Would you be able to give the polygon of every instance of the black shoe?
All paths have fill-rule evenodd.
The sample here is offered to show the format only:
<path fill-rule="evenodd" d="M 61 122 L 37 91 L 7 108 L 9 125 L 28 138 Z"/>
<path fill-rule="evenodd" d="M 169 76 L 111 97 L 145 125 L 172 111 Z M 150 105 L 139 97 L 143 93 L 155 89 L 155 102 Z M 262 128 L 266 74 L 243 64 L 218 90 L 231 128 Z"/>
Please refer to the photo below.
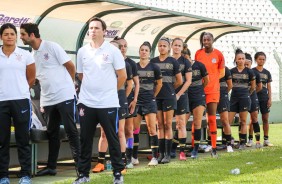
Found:
<path fill-rule="evenodd" d="M 49 175 L 53 176 L 57 174 L 57 173 L 56 169 L 45 168 L 37 172 L 36 176 L 42 176 Z"/>
<path fill-rule="evenodd" d="M 160 162 L 163 160 L 164 156 L 163 154 L 159 154 L 159 156 L 157 160 L 158 160 L 158 163 L 162 163 Z"/>

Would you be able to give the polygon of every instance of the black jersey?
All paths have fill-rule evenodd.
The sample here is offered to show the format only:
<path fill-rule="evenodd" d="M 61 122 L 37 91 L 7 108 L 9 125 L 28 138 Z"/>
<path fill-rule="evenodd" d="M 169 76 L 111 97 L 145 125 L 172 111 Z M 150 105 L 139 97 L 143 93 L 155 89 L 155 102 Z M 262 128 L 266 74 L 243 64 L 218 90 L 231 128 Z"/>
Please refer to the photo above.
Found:
<path fill-rule="evenodd" d="M 231 73 L 233 86 L 231 94 L 231 98 L 246 98 L 250 97 L 249 90 L 249 83 L 254 80 L 255 80 L 255 75 L 252 69 L 250 69 L 246 67 L 240 72 L 238 71 L 237 67 L 235 67 L 230 70 Z"/>
<path fill-rule="evenodd" d="M 182 85 L 175 90 L 177 94 L 179 92 L 184 84 L 185 80 L 186 82 L 186 76 L 185 78 L 186 73 L 192 72 L 192 69 L 191 64 L 187 59 L 182 56 L 177 59 L 177 60 L 179 64 L 179 69 L 182 75 L 183 83 Z"/>
<path fill-rule="evenodd" d="M 140 63 L 137 63 L 137 72 L 139 76 L 140 87 L 138 97 L 137 104 L 140 105 L 146 104 L 152 101 L 152 99 L 155 99 L 154 95 L 155 81 L 161 79 L 162 77 L 161 71 L 160 69 L 157 65 L 153 63 L 148 63 L 143 69 L 140 65 Z"/>
<path fill-rule="evenodd" d="M 226 81 L 232 79 L 230 71 L 228 67 L 225 67 L 225 76 L 220 79 L 220 97 L 226 97 L 227 94 L 228 96 L 228 86 Z"/>
<path fill-rule="evenodd" d="M 203 84 L 203 78 L 208 75 L 205 65 L 200 62 L 196 61 L 194 61 L 194 62 L 192 65 L 192 82 L 189 88 L 188 89 L 188 93 L 189 101 L 196 101 L 200 99 L 202 99 L 203 95 L 204 97 L 205 95 Z"/>
<path fill-rule="evenodd" d="M 119 103 L 122 108 L 124 104 L 127 104 L 126 91 L 125 92 L 126 87 L 126 83 L 121 87 L 122 88 L 118 90 Z M 131 80 L 132 78 L 132 70 L 130 64 L 127 62 L 125 62 L 126 66 L 127 80 Z"/>
<path fill-rule="evenodd" d="M 268 94 L 267 83 L 273 82 L 272 81 L 272 77 L 269 71 L 265 69 L 264 69 L 261 71 L 260 72 L 257 68 L 253 68 L 253 70 L 258 72 L 260 75 L 261 80 L 262 84 L 262 90 L 257 93 L 257 94 L 259 101 L 269 100 L 268 99 Z"/>
<path fill-rule="evenodd" d="M 180 73 L 179 67 L 179 63 L 172 57 L 167 57 L 164 61 L 160 61 L 158 56 L 154 58 L 150 60 L 152 61 L 149 61 L 158 65 L 161 71 L 163 80 L 162 79 L 163 84 L 162 88 L 157 96 L 157 99 L 174 99 L 175 97 L 175 90 L 173 85 L 175 81 L 175 75 L 179 73 Z"/>
<path fill-rule="evenodd" d="M 137 72 L 137 67 L 136 62 L 131 59 L 127 57 L 125 60 L 128 64 L 129 62 L 132 72 L 132 78 L 137 76 L 138 75 Z M 128 97 L 128 98 L 132 98 L 130 99 L 134 98 L 134 86 L 129 96 Z"/>
<path fill-rule="evenodd" d="M 261 80 L 259 72 L 256 70 L 252 69 L 255 75 L 256 80 L 256 84 L 257 86 L 260 82 L 261 84 Z M 254 91 L 251 95 L 251 100 L 253 101 L 257 99 L 257 97 L 258 99 L 257 94 L 255 90 Z"/>

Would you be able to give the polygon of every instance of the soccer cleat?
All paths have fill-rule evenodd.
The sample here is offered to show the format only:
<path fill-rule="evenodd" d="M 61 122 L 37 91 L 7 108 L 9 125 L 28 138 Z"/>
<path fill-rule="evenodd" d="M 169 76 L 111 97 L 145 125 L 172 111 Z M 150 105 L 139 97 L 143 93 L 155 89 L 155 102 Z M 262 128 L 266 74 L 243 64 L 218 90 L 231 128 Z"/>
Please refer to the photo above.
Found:
<path fill-rule="evenodd" d="M 162 165 L 163 164 L 169 163 L 171 158 L 169 158 L 171 157 L 167 155 L 165 156 L 164 157 L 161 161 Z"/>
<path fill-rule="evenodd" d="M 98 163 L 92 170 L 93 173 L 97 173 L 101 172 L 105 170 L 105 168 L 104 164 L 100 163 Z"/>
<path fill-rule="evenodd" d="M 228 145 L 230 146 L 227 146 L 227 152 L 229 153 L 234 152 L 232 146 Z"/>
<path fill-rule="evenodd" d="M 214 158 L 218 158 L 218 154 L 217 153 L 216 148 L 213 148 L 211 151 L 211 157 Z"/>
<path fill-rule="evenodd" d="M 134 164 L 133 166 L 132 162 L 128 163 L 127 162 L 126 168 L 129 169 L 133 169 L 134 168 Z"/>
<path fill-rule="evenodd" d="M 90 182 L 90 178 L 87 176 L 82 175 L 84 174 L 80 174 L 79 177 L 71 184 L 78 184 Z"/>
<path fill-rule="evenodd" d="M 114 175 L 113 184 L 123 184 L 124 182 L 123 175 L 122 177 L 121 173 L 117 172 L 118 173 L 114 173 Z"/>
<path fill-rule="evenodd" d="M 209 145 L 205 148 L 205 152 L 210 152 L 212 150 L 212 146 L 210 145 Z"/>
<path fill-rule="evenodd" d="M 269 140 L 264 140 L 264 142 L 263 146 L 267 147 L 271 147 L 275 145 L 271 144 Z"/>
<path fill-rule="evenodd" d="M 245 150 L 245 144 L 241 144 L 238 149 L 241 150 Z"/>
<path fill-rule="evenodd" d="M 0 184 L 10 184 L 10 182 L 9 178 L 5 177 L 0 179 Z"/>
<path fill-rule="evenodd" d="M 258 149 L 262 148 L 261 144 L 260 143 L 256 143 L 255 148 Z"/>
<path fill-rule="evenodd" d="M 32 184 L 31 178 L 28 176 L 23 176 L 25 177 L 21 177 L 20 181 L 19 179 L 19 184 Z"/>
<path fill-rule="evenodd" d="M 197 159 L 198 157 L 198 152 L 197 152 L 193 150 L 191 153 L 191 158 L 193 159 Z"/>
<path fill-rule="evenodd" d="M 149 163 L 148 162 L 148 166 L 154 166 L 158 165 L 158 161 L 157 158 L 153 157 Z"/>
<path fill-rule="evenodd" d="M 247 147 L 252 147 L 253 143 L 252 139 L 251 141 L 250 139 L 246 144 Z"/>
<path fill-rule="evenodd" d="M 157 158 L 159 164 L 160 164 L 164 157 L 164 154 L 159 154 L 158 160 Z"/>
<path fill-rule="evenodd" d="M 132 157 L 131 162 L 133 165 L 138 165 L 139 163 L 139 162 L 138 158 L 136 158 Z"/>
<path fill-rule="evenodd" d="M 170 157 L 172 158 L 176 158 L 176 150 L 171 150 Z"/>
<path fill-rule="evenodd" d="M 186 156 L 184 152 L 180 152 L 179 156 L 179 160 L 184 161 L 188 160 L 187 159 Z"/>

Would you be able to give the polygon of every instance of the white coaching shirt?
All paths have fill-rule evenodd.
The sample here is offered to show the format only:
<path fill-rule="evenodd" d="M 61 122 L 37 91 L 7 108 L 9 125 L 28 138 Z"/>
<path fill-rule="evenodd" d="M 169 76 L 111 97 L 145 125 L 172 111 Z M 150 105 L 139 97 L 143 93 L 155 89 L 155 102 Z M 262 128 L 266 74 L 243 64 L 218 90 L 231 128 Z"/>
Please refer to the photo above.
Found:
<path fill-rule="evenodd" d="M 29 85 L 27 79 L 26 74 L 26 70 L 27 66 L 35 62 L 31 54 L 27 51 L 17 47 L 16 48 L 12 54 L 8 57 L 3 53 L 2 48 L 1 46 L 0 48 L 0 101 L 14 100 L 25 99 L 30 99 Z"/>
<path fill-rule="evenodd" d="M 40 105 L 43 107 L 46 106 L 54 105 L 67 100 L 74 99 L 75 94 L 75 89 L 73 81 L 69 73 L 66 68 L 63 64 L 71 60 L 70 58 L 63 49 L 63 48 L 56 43 L 42 40 L 39 49 L 34 51 L 34 56 L 36 67 L 36 78 L 39 80 L 41 87 Z"/>
<path fill-rule="evenodd" d="M 108 42 L 104 41 L 102 45 L 98 49 L 93 48 L 88 44 L 79 49 L 77 56 L 77 73 L 83 73 L 82 85 L 80 90 L 78 103 L 81 103 L 89 107 L 94 108 L 104 108 L 119 107 L 119 102 L 117 90 L 117 78 L 115 70 L 119 70 L 125 68 L 125 64 L 124 59 L 119 49 L 114 46 Z"/>

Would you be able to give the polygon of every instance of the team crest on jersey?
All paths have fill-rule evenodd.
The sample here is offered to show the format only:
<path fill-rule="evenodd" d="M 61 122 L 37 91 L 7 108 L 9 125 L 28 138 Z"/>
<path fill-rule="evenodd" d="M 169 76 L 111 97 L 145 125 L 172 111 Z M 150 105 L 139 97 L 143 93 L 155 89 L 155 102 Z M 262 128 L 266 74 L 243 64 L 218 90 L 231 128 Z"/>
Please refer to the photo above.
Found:
<path fill-rule="evenodd" d="M 44 60 L 48 61 L 47 60 L 49 59 L 49 55 L 50 54 L 46 53 L 44 55 Z"/>
<path fill-rule="evenodd" d="M 212 63 L 216 63 L 216 58 L 213 58 L 212 61 Z"/>
<path fill-rule="evenodd" d="M 106 63 L 108 60 L 109 55 L 107 54 L 103 54 L 103 59 Z"/>
<path fill-rule="evenodd" d="M 80 116 L 84 116 L 84 109 L 82 108 L 80 108 L 79 113 Z"/>
<path fill-rule="evenodd" d="M 165 65 L 166 70 L 167 69 L 173 69 L 173 68 L 172 64 L 168 63 Z"/>
<path fill-rule="evenodd" d="M 146 75 L 148 77 L 152 77 L 152 72 L 147 72 Z"/>
<path fill-rule="evenodd" d="M 243 79 L 247 79 L 248 77 L 248 75 L 247 74 L 243 74 Z"/>
<path fill-rule="evenodd" d="M 21 61 L 22 59 L 22 55 L 17 54 L 16 57 L 17 61 Z"/>

